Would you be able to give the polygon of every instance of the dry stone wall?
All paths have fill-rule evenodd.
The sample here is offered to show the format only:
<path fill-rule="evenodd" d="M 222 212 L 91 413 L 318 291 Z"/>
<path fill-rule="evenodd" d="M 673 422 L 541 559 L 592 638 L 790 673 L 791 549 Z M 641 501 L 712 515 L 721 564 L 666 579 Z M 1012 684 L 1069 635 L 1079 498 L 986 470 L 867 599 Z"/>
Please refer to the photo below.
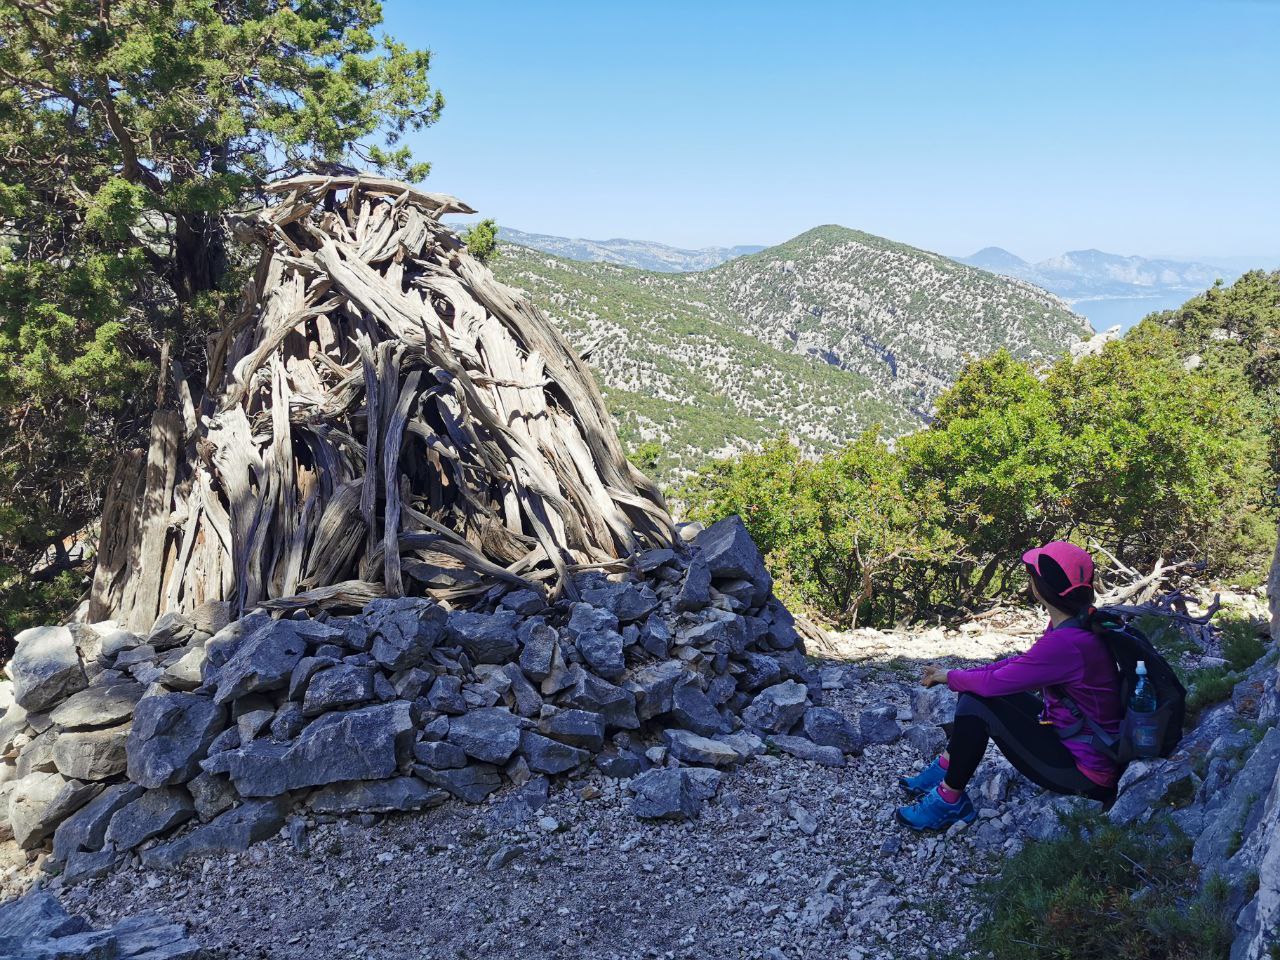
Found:
<path fill-rule="evenodd" d="M 206 605 L 190 616 L 165 615 L 145 638 L 100 625 L 39 628 L 22 634 L 10 668 L 15 702 L 0 720 L 0 826 L 27 849 L 51 846 L 49 864 L 68 882 L 103 874 L 135 851 L 146 865 L 169 866 L 195 853 L 242 849 L 279 831 L 297 804 L 321 815 L 421 810 L 455 799 L 476 804 L 507 783 L 545 792 L 546 780 L 592 763 L 607 775 L 628 781 L 635 816 L 659 819 L 695 818 L 727 769 L 768 748 L 834 766 L 862 748 L 862 733 L 840 713 L 821 706 L 821 690 L 789 612 L 775 599 L 764 563 L 738 517 L 698 532 L 692 544 L 640 553 L 626 574 L 578 573 L 579 600 L 552 602 L 533 590 L 495 590 L 473 610 L 450 610 L 426 598 L 376 599 L 354 617 L 296 614 L 280 620 L 260 611 L 228 623 L 222 605 Z"/>

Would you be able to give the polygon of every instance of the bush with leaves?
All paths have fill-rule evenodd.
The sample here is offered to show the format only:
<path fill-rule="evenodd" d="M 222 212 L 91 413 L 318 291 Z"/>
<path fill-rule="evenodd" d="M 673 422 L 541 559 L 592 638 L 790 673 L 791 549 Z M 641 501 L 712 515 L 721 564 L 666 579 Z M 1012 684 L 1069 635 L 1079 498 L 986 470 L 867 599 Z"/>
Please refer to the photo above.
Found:
<path fill-rule="evenodd" d="M 113 2 L 0 0 L 0 260 L 0 624 L 9 632 L 47 614 L 47 589 L 28 572 L 91 521 L 114 455 L 144 437 L 164 344 L 199 398 L 205 337 L 235 305 L 242 260 L 223 214 L 261 200 L 261 183 L 282 173 L 352 161 L 412 180 L 427 174 L 399 139 L 437 120 L 444 101 L 428 84 L 429 52 L 409 49 L 381 32 L 381 4 L 373 0 Z"/>
<path fill-rule="evenodd" d="M 739 512 L 760 544 L 777 579 L 790 596 L 833 623 L 890 623 L 905 614 L 971 609 L 1025 587 L 1020 558 L 1026 549 L 1054 538 L 1100 542 L 1131 566 L 1187 560 L 1224 577 L 1261 566 L 1270 548 L 1275 514 L 1268 501 L 1267 432 L 1263 401 L 1229 363 L 1188 363 L 1177 333 L 1150 322 L 1096 354 L 1036 371 L 1004 352 L 973 362 L 939 402 L 932 425 L 897 442 L 893 453 L 873 435 L 811 462 L 787 441 L 705 468 L 683 489 L 693 517 L 706 521 Z"/>

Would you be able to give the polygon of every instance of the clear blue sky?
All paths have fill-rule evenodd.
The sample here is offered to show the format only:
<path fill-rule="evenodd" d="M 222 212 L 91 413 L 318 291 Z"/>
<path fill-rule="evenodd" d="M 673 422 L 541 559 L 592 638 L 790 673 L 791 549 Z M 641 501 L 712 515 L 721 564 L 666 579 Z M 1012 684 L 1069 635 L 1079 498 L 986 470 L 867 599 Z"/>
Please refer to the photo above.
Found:
<path fill-rule="evenodd" d="M 779 242 L 817 224 L 835 222 L 953 255 L 996 244 L 1033 259 L 1088 246 L 1120 253 L 1268 257 L 1280 265 L 1280 0 L 1049 2 L 726 2 L 424 2 L 385 0 L 387 28 L 395 37 L 435 52 L 433 79 L 448 100 L 441 122 L 410 141 L 433 166 L 430 188 L 456 194 L 503 224 L 530 231 L 595 238 L 624 237 L 692 246 Z"/>

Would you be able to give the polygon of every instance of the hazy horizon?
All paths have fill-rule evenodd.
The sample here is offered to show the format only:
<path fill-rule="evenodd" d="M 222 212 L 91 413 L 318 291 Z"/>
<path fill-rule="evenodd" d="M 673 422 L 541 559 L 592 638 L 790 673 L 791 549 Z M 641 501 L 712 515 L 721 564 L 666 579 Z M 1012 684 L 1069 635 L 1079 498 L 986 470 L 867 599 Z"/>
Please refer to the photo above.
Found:
<path fill-rule="evenodd" d="M 558 236 L 648 239 L 687 249 L 745 243 L 773 245 L 820 223 L 837 223 L 958 257 L 995 244 L 1035 262 L 1068 250 L 1095 248 L 1124 254 L 1173 249 L 1196 251 L 1196 259 L 1279 254 L 1280 188 L 1273 161 L 1280 152 L 1280 64 L 1273 39 L 1280 33 L 1280 4 L 1221 0 L 1043 5 L 991 2 L 976 8 L 937 4 L 739 3 L 597 5 L 568 0 L 549 4 L 424 5 L 388 0 L 386 28 L 401 41 L 433 50 L 432 80 L 448 100 L 440 123 L 406 140 L 433 168 L 429 187 L 458 195 L 500 223 Z"/>

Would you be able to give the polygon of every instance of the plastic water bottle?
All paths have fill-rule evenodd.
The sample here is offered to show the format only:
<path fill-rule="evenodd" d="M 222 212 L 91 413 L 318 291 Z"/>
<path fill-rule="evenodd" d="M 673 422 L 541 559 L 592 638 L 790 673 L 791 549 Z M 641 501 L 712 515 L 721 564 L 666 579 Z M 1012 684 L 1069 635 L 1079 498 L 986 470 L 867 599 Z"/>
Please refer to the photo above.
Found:
<path fill-rule="evenodd" d="M 1154 687 L 1148 679 L 1145 661 L 1138 661 L 1136 666 L 1137 682 L 1129 703 L 1131 736 L 1134 753 L 1140 757 L 1155 757 L 1159 752 L 1158 730 L 1155 718 L 1157 703 Z"/>

